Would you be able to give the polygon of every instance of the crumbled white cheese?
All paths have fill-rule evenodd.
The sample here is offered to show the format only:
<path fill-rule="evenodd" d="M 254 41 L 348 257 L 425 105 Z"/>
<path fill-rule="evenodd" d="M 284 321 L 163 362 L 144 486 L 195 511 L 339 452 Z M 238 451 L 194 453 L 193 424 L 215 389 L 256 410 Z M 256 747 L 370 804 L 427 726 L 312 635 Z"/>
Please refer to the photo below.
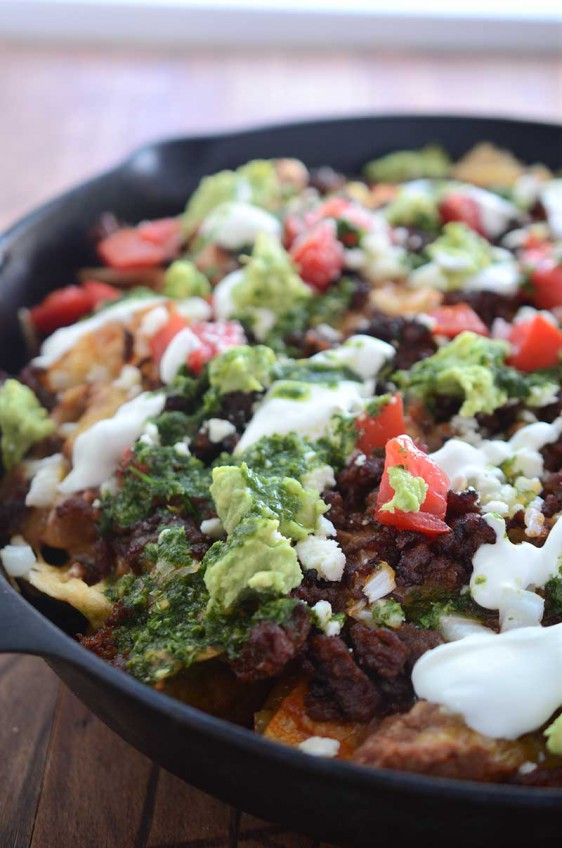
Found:
<path fill-rule="evenodd" d="M 183 441 L 178 442 L 173 445 L 174 450 L 177 455 L 182 457 L 186 457 L 190 456 L 189 444 L 189 440 L 187 439 Z"/>
<path fill-rule="evenodd" d="M 221 521 L 218 517 L 205 520 L 200 524 L 200 529 L 203 534 L 215 539 L 225 538 L 226 533 Z"/>
<path fill-rule="evenodd" d="M 206 421 L 205 426 L 208 432 L 210 441 L 214 443 L 219 443 L 229 436 L 236 432 L 236 427 L 230 422 L 226 420 L 217 418 L 212 418 Z"/>
<path fill-rule="evenodd" d="M 302 742 L 298 746 L 301 751 L 310 755 L 331 758 L 336 757 L 340 749 L 340 741 L 327 737 L 314 736 L 306 739 Z"/>
<path fill-rule="evenodd" d="M 304 474 L 301 480 L 303 487 L 313 489 L 321 493 L 327 489 L 334 487 L 336 482 L 333 468 L 327 464 L 319 466 Z"/>
<path fill-rule="evenodd" d="M 324 515 L 318 517 L 315 533 L 317 536 L 328 537 L 332 537 L 336 536 L 336 530 L 332 522 L 327 519 Z"/>
<path fill-rule="evenodd" d="M 22 577 L 28 574 L 30 570 L 37 562 L 36 557 L 33 550 L 21 536 L 15 536 L 10 540 L 10 544 L 0 550 L 0 558 L 5 569 L 9 576 L 16 578 Z"/>
<path fill-rule="evenodd" d="M 551 230 L 555 237 L 562 238 L 562 179 L 555 179 L 547 182 L 541 192 L 541 200 L 546 213 L 548 223 Z"/>
<path fill-rule="evenodd" d="M 35 472 L 28 492 L 25 501 L 26 506 L 31 507 L 45 508 L 50 507 L 54 504 L 58 494 L 58 487 L 65 473 L 65 464 L 62 454 L 58 453 L 33 463 Z"/>
<path fill-rule="evenodd" d="M 331 604 L 327 601 L 320 599 L 311 609 L 314 621 L 317 626 L 325 635 L 330 637 L 339 635 L 342 628 L 342 622 L 334 618 Z"/>
<path fill-rule="evenodd" d="M 312 569 L 316 570 L 320 578 L 331 581 L 340 581 L 343 575 L 346 561 L 345 555 L 335 540 L 312 535 L 297 543 L 296 550 L 298 558 L 304 569 L 308 570 Z"/>

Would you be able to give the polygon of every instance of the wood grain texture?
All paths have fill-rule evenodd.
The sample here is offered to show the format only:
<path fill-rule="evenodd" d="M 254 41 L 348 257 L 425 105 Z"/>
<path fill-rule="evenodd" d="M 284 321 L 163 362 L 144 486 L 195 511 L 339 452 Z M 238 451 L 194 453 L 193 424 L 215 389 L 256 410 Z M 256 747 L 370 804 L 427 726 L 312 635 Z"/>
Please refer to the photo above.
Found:
<path fill-rule="evenodd" d="M 0 796 L 0 845 L 12 848 L 27 848 L 32 834 L 51 732 L 51 726 L 60 685 L 57 679 L 42 661 L 34 657 L 6 656 L 0 658 L 0 755 L 1 763 Z"/>
<path fill-rule="evenodd" d="M 117 162 L 137 146 L 158 138 L 309 116 L 366 112 L 431 111 L 508 115 L 554 120 L 562 119 L 562 61 L 530 56 L 387 54 L 379 52 L 229 51 L 64 50 L 54 47 L 32 48 L 0 44 L 0 231 L 36 204 Z M 70 695 L 42 661 L 32 658 L 0 657 L 0 745 L 2 772 L 0 782 L 0 848 L 184 848 L 274 848 L 331 848 L 238 812 L 192 788 L 158 768 L 115 736 Z"/>

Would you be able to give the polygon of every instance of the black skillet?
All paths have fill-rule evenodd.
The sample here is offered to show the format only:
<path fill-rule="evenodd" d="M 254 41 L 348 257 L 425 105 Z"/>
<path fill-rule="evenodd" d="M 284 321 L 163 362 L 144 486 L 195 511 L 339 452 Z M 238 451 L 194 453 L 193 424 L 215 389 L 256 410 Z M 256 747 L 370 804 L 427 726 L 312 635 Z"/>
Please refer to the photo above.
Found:
<path fill-rule="evenodd" d="M 477 845 L 538 846 L 559 845 L 562 828 L 562 791 L 476 784 L 366 768 L 315 758 L 263 739 L 249 731 L 216 719 L 150 689 L 89 653 L 46 616 L 54 613 L 49 605 L 40 612 L 20 596 L 0 576 L 0 651 L 40 654 L 90 709 L 126 740 L 167 769 L 200 788 L 254 814 L 328 841 L 363 846 L 398 844 L 473 846 Z M 26 217 L 0 239 L 0 367 L 13 372 L 23 365 L 27 354 L 15 317 L 18 306 L 35 304 L 51 289 L 74 281 L 76 270 L 94 262 L 93 232 L 102 212 L 110 211 L 129 222 L 178 213 L 201 176 L 260 157 L 295 156 L 310 166 L 330 165 L 347 173 L 358 172 L 366 160 L 389 151 L 439 140 L 455 157 L 485 139 L 510 149 L 525 162 L 541 161 L 556 169 L 562 165 L 562 127 L 547 124 L 479 118 L 403 116 L 347 119 L 287 125 L 228 135 L 168 141 L 143 148 L 116 169 L 85 184 Z"/>

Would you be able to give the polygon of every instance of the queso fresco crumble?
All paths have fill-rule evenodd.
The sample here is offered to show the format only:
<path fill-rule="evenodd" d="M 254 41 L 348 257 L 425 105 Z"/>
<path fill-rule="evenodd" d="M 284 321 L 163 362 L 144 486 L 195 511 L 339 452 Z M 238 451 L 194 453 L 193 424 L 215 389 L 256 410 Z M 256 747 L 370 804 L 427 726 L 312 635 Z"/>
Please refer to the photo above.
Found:
<path fill-rule="evenodd" d="M 258 160 L 204 178 L 178 217 L 131 224 L 106 216 L 99 224 L 99 267 L 81 270 L 73 284 L 56 290 L 21 316 L 37 343 L 34 358 L 15 378 L 3 373 L 0 388 L 0 559 L 7 576 L 28 598 L 43 593 L 80 612 L 82 646 L 148 685 L 314 756 L 346 758 L 362 764 L 477 780 L 562 787 L 562 391 L 562 180 L 541 164 L 523 164 L 510 153 L 483 142 L 456 162 L 439 146 L 388 153 L 352 177 L 290 159 Z"/>

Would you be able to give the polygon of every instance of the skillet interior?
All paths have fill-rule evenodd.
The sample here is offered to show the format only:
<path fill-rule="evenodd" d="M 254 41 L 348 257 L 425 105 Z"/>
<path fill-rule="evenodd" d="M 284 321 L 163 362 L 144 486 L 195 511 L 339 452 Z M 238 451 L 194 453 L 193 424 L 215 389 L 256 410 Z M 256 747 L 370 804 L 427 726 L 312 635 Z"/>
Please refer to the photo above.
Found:
<path fill-rule="evenodd" d="M 485 840 L 498 845 L 553 844 L 559 833 L 560 790 L 528 789 L 481 785 L 365 769 L 343 763 L 324 762 L 282 747 L 167 698 L 110 667 L 81 648 L 11 591 L 0 577 L 0 650 L 19 650 L 43 655 L 70 687 L 98 715 L 127 740 L 179 776 L 251 812 L 328 840 L 370 846 L 379 837 L 413 838 L 421 845 L 453 841 L 460 847 Z M 396 148 L 413 147 L 439 140 L 456 157 L 482 139 L 496 142 L 527 161 L 540 161 L 559 168 L 562 150 L 562 130 L 558 126 L 505 120 L 405 116 L 351 119 L 276 127 L 226 136 L 170 141 L 143 148 L 120 166 L 29 215 L 0 239 L 0 367 L 13 371 L 23 364 L 26 352 L 15 318 L 16 308 L 37 302 L 48 290 L 72 282 L 76 269 L 93 262 L 94 228 L 101 214 L 109 210 L 128 221 L 178 213 L 201 176 L 257 157 L 296 156 L 312 166 L 328 164 L 352 174 L 367 159 Z"/>

